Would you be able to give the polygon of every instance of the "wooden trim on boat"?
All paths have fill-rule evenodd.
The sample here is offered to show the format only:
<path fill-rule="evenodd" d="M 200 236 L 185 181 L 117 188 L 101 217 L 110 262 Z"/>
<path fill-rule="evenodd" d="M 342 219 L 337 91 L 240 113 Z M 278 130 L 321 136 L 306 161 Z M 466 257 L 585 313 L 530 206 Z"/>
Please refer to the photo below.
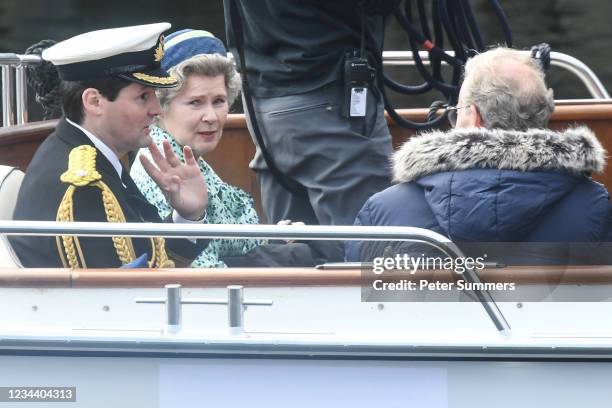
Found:
<path fill-rule="evenodd" d="M 0 287 L 29 287 L 52 288 L 61 288 L 72 287 L 71 279 L 72 271 L 69 269 L 53 268 L 34 268 L 30 269 L 8 268 L 0 268 Z"/>
<path fill-rule="evenodd" d="M 114 270 L 98 271 L 73 271 L 72 276 L 72 287 L 141 287 L 162 287 L 167 284 L 179 283 L 187 287 L 224 287 L 228 285 L 242 285 L 246 287 L 280 287 L 303 286 L 358 286 L 360 282 L 360 272 L 352 270 L 336 271 L 331 274 L 327 271 L 305 268 L 250 268 L 222 269 L 193 269 L 150 271 L 145 278 L 138 270 L 126 271 L 118 273 Z"/>
<path fill-rule="evenodd" d="M 230 114 L 225 125 L 223 137 L 215 150 L 205 156 L 205 160 L 210 164 L 224 181 L 241 188 L 253 195 L 256 208 L 263 223 L 264 221 L 259 188 L 255 173 L 249 169 L 248 165 L 255 153 L 255 148 L 247 129 L 244 114 Z M 54 130 L 57 121 L 34 122 L 0 129 L 0 164 L 18 167 L 25 171 L 38 146 Z M 604 103 L 587 103 L 583 103 L 557 105 L 551 119 L 550 127 L 557 130 L 577 125 L 586 125 L 595 132 L 605 149 L 612 152 L 612 104 Z M 400 127 L 387 117 L 395 149 L 415 134 L 413 131 Z M 424 120 L 428 109 L 401 109 L 397 111 L 402 117 L 418 121 Z M 594 179 L 604 184 L 608 189 L 612 191 L 612 166 L 608 166 L 603 174 L 594 175 Z"/>
<path fill-rule="evenodd" d="M 612 104 L 594 104 L 590 105 L 582 104 L 577 105 L 566 105 L 556 106 L 551 118 L 551 122 L 565 121 L 570 122 L 578 122 L 590 120 L 608 120 L 612 119 Z"/>
<path fill-rule="evenodd" d="M 311 268 L 276 268 L 174 269 L 153 270 L 143 269 L 130 270 L 122 269 L 101 269 L 75 270 L 58 268 L 38 269 L 27 269 L 7 268 L 0 270 L 0 287 L 9 288 L 142 288 L 162 287 L 167 284 L 178 283 L 186 287 L 223 287 L 233 284 L 238 284 L 250 287 L 357 286 L 363 284 L 370 285 L 372 278 L 362 278 L 362 273 L 360 269 L 342 270 L 323 270 Z M 612 285 L 612 266 L 527 266 L 487 269 L 479 272 L 482 281 L 494 283 L 512 282 L 520 284 L 569 285 Z M 396 274 L 394 280 L 404 279 L 418 281 L 422 279 L 450 282 L 458 280 L 462 276 L 449 271 L 423 270 L 413 274 Z"/>
<path fill-rule="evenodd" d="M 564 121 L 568 121 L 577 122 L 587 120 L 608 120 L 612 119 L 612 103 L 608 104 L 587 104 L 565 105 L 556 106 L 551 118 L 551 122 Z M 427 109 L 419 108 L 417 109 L 398 109 L 397 111 L 400 116 L 407 119 L 419 121 L 424 121 L 429 110 Z M 246 128 L 246 123 L 245 118 L 243 114 L 229 114 L 224 128 Z M 390 125 L 395 125 L 394 120 L 385 113 L 385 116 Z"/>
<path fill-rule="evenodd" d="M 50 120 L 46 121 L 32 122 L 26 124 L 7 127 L 0 127 L 0 147 L 34 141 L 40 141 L 43 139 L 53 131 L 57 125 L 58 120 Z"/>
<path fill-rule="evenodd" d="M 55 128 L 57 124 L 58 120 L 49 120 L 51 121 L 33 122 L 26 124 L 0 128 L 0 164 L 17 167 L 25 171 L 35 152 L 38 147 Z"/>

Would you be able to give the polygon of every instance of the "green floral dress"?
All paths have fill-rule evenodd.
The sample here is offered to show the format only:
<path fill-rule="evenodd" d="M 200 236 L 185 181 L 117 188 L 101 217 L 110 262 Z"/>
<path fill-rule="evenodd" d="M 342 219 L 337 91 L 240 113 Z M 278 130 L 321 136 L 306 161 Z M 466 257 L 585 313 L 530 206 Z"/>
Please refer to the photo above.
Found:
<path fill-rule="evenodd" d="M 254 206 L 252 197 L 242 190 L 223 182 L 215 172 L 203 159 L 199 157 L 198 162 L 208 188 L 208 196 L 207 219 L 210 224 L 258 224 L 259 220 Z M 192 264 L 192 267 L 227 267 L 221 259 L 225 256 L 239 256 L 247 253 L 257 246 L 265 243 L 265 241 L 252 239 L 243 240 L 216 239 L 211 241 L 207 247 Z M 146 172 L 137 158 L 133 163 L 130 174 L 136 184 L 147 200 L 156 206 L 160 217 L 165 218 L 171 213 L 172 209 L 159 188 Z M 163 139 L 168 140 L 180 160 L 184 160 L 181 146 L 164 130 L 155 126 L 151 126 L 151 136 L 161 151 Z M 145 155 L 151 159 L 148 149 L 144 148 L 138 152 L 138 156 Z"/>

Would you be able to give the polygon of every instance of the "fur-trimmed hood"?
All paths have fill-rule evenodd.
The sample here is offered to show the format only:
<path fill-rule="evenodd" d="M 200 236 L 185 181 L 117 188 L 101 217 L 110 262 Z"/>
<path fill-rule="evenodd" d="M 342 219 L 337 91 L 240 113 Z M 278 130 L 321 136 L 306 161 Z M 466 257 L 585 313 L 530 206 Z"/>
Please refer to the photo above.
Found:
<path fill-rule="evenodd" d="M 435 131 L 414 137 L 404 144 L 393 156 L 393 170 L 394 180 L 400 182 L 409 182 L 425 175 L 441 172 L 482 168 L 525 171 L 542 170 L 555 170 L 564 171 L 574 174 L 602 173 L 606 163 L 607 153 L 591 130 L 585 127 L 576 127 L 560 132 L 543 129 L 532 129 L 525 132 L 480 128 L 454 129 L 447 132 Z"/>
<path fill-rule="evenodd" d="M 591 131 L 585 128 L 573 128 L 562 132 L 546 130 L 532 130 L 528 132 L 512 132 L 499 130 L 467 129 L 430 133 L 411 139 L 395 155 L 395 179 L 401 182 L 370 197 L 357 216 L 355 225 L 406 226 L 425 228 L 440 233 L 457 242 L 595 242 L 612 241 L 611 217 L 612 209 L 608 192 L 604 186 L 590 179 L 584 174 L 603 171 L 606 153 Z M 347 246 L 347 260 L 361 260 L 361 245 L 352 241 Z"/>

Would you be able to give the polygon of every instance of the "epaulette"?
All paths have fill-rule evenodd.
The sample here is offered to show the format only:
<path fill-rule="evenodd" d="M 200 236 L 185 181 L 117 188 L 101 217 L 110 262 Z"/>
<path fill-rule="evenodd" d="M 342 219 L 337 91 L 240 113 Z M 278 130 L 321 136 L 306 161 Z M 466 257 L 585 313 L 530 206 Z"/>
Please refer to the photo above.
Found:
<path fill-rule="evenodd" d="M 60 178 L 62 182 L 70 184 L 79 187 L 84 186 L 96 181 L 101 180 L 102 177 L 96 169 L 96 159 L 97 151 L 93 146 L 87 145 L 82 145 L 72 149 L 69 156 L 68 170 L 62 174 Z"/>
<path fill-rule="evenodd" d="M 74 206 L 73 199 L 76 188 L 86 186 L 96 187 L 101 190 L 102 201 L 107 221 L 112 222 L 126 222 L 123 211 L 116 197 L 112 191 L 102 180 L 102 176 L 96 169 L 96 160 L 97 150 L 91 145 L 82 145 L 71 150 L 69 157 L 68 170 L 59 177 L 62 182 L 69 184 L 58 209 L 56 220 L 65 222 L 74 220 Z M 57 236 L 56 240 L 58 251 L 64 267 L 87 268 L 84 255 L 77 236 Z M 167 258 L 164 239 L 159 237 L 151 238 L 152 255 L 149 267 L 173 267 L 174 263 Z M 112 237 L 113 244 L 118 258 L 123 265 L 128 264 L 136 258 L 132 240 L 130 237 Z"/>

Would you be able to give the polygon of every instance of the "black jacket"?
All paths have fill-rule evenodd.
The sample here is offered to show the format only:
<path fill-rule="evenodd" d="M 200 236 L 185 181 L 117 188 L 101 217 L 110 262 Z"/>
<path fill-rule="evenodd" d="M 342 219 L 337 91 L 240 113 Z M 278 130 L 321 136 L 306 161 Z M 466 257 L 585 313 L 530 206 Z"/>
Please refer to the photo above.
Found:
<path fill-rule="evenodd" d="M 40 220 L 55 221 L 60 203 L 69 185 L 60 181 L 60 175 L 67 170 L 69 153 L 74 148 L 81 145 L 93 145 L 89 138 L 78 129 L 62 118 L 54 132 L 44 141 L 35 154 L 28 168 L 20 190 L 14 215 L 14 220 Z M 162 222 L 157 213 L 156 208 L 147 202 L 128 175 L 126 180 L 127 188 L 123 184 L 115 169 L 98 149 L 96 159 L 96 169 L 102 176 L 102 181 L 110 188 L 120 204 L 127 222 Z M 10 240 L 23 265 L 27 267 L 61 267 L 62 263 L 59 255 L 55 237 L 13 236 Z M 75 221 L 107 221 L 101 197 L 101 191 L 95 187 L 87 186 L 77 188 L 73 196 Z M 112 242 L 111 238 L 93 238 L 81 237 L 80 242 L 87 267 L 117 267 L 121 265 Z M 166 239 L 166 250 L 170 258 L 182 264 L 190 263 L 205 247 L 207 241 L 198 240 L 196 244 L 184 239 Z M 145 252 L 151 258 L 152 251 L 150 239 L 132 239 L 137 258 Z"/>

